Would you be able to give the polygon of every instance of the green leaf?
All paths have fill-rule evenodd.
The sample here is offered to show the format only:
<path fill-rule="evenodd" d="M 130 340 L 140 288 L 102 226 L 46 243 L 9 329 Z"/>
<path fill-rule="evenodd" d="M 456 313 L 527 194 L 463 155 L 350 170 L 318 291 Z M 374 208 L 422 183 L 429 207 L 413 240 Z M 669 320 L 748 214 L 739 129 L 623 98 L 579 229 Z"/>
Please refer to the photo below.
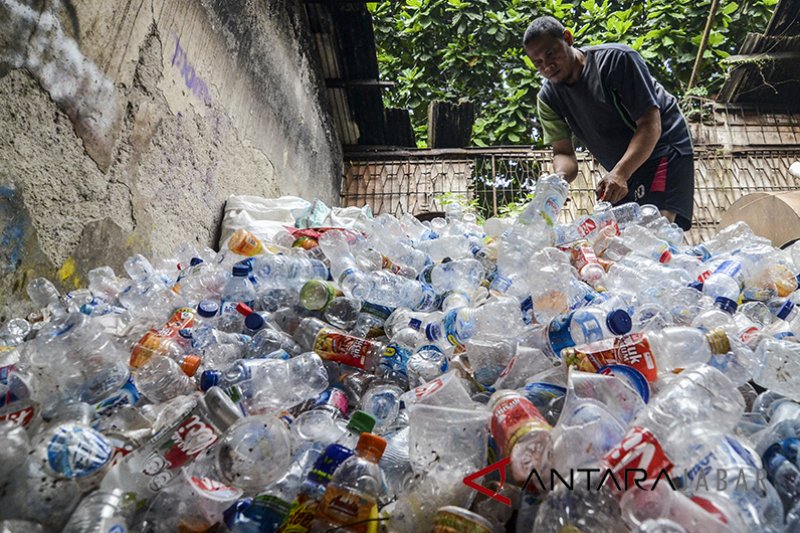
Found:
<path fill-rule="evenodd" d="M 723 15 L 729 15 L 737 10 L 739 6 L 736 2 L 730 2 L 723 7 L 721 11 Z"/>
<path fill-rule="evenodd" d="M 515 143 L 519 143 L 521 139 L 520 138 L 517 134 L 512 132 L 508 134 L 508 138 L 511 142 Z"/>

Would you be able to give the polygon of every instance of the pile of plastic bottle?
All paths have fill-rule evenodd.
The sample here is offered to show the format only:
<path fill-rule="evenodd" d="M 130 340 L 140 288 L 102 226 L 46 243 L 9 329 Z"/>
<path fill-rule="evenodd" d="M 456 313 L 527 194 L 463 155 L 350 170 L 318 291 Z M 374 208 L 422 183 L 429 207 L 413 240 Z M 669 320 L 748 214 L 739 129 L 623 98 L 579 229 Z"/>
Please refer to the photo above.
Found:
<path fill-rule="evenodd" d="M 349 228 L 287 228 L 266 240 L 240 228 L 218 253 L 182 245 L 169 257 L 152 263 L 139 254 L 126 259 L 122 277 L 106 266 L 89 271 L 88 286 L 62 295 L 46 278 L 33 279 L 26 288 L 36 312 L 4 323 L 0 336 L 0 531 L 135 532 L 415 531 L 456 532 L 800 532 L 800 379 L 799 246 L 780 251 L 739 222 L 698 247 L 685 245 L 683 232 L 651 206 L 599 204 L 593 213 L 567 225 L 555 223 L 567 196 L 567 183 L 554 175 L 538 181 L 534 198 L 515 219 L 494 218 L 477 225 L 475 215 L 453 204 L 444 217 L 423 223 L 412 216 L 362 216 Z"/>

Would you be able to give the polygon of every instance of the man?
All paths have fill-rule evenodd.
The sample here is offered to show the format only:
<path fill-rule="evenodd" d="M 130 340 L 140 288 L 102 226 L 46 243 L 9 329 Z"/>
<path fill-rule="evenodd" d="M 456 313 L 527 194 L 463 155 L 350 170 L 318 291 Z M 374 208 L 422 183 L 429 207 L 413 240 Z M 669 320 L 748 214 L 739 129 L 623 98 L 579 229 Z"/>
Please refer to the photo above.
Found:
<path fill-rule="evenodd" d="M 546 79 L 538 96 L 538 110 L 545 143 L 552 144 L 554 169 L 570 183 L 577 177 L 578 168 L 571 134 L 581 141 L 607 171 L 597 188 L 598 198 L 617 204 L 632 201 L 657 205 L 666 217 L 684 229 L 690 229 L 692 219 L 694 180 L 693 150 L 688 127 L 675 98 L 653 79 L 641 56 L 629 47 L 619 44 L 606 44 L 581 48 L 573 47 L 573 34 L 553 17 L 546 16 L 535 19 L 524 34 L 523 45 L 535 68 Z"/>

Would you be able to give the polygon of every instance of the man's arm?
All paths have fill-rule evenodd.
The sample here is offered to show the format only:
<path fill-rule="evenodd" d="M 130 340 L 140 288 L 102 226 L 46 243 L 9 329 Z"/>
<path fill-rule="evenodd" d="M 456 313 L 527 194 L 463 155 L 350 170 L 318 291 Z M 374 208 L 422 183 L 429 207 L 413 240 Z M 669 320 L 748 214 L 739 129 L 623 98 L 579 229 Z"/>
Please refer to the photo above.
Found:
<path fill-rule="evenodd" d="M 553 153 L 553 160 L 554 172 L 561 175 L 567 182 L 571 183 L 577 177 L 578 169 L 577 160 L 572 142 L 570 138 L 552 141 Z"/>
<path fill-rule="evenodd" d="M 611 171 L 607 173 L 597 187 L 596 191 L 600 199 L 614 203 L 623 199 L 628 193 L 627 183 L 631 176 L 651 155 L 661 134 L 660 110 L 656 107 L 652 107 L 636 121 L 637 128 L 623 156 Z"/>

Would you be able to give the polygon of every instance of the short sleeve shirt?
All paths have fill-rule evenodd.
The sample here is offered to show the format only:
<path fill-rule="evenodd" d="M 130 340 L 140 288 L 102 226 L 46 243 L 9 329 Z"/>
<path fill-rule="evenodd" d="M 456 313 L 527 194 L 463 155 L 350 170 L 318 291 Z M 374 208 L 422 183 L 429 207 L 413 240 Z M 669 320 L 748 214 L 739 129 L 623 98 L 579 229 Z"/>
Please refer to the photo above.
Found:
<path fill-rule="evenodd" d="M 613 168 L 624 154 L 636 129 L 636 123 L 650 108 L 657 107 L 660 112 L 662 133 L 649 159 L 660 157 L 668 153 L 671 147 L 684 155 L 692 155 L 692 145 L 688 127 L 674 96 L 669 93 L 652 77 L 642 57 L 630 47 L 619 44 L 603 44 L 579 49 L 585 54 L 586 60 L 581 76 L 574 85 L 555 84 L 545 80 L 538 96 L 538 108 L 545 144 L 568 138 L 571 131 L 607 170 Z"/>

